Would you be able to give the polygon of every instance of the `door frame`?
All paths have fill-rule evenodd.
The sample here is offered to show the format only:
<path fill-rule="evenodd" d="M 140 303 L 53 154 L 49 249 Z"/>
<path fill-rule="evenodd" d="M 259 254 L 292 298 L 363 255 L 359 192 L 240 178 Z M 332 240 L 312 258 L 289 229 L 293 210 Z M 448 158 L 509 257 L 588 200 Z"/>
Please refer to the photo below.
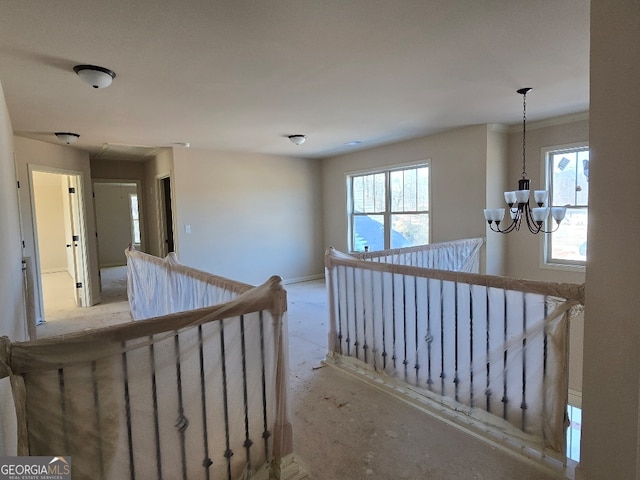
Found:
<path fill-rule="evenodd" d="M 166 241 L 167 226 L 168 224 L 166 216 L 166 196 L 164 183 L 165 179 L 169 179 L 170 189 L 170 195 L 171 221 L 173 249 L 177 253 L 177 245 L 174 197 L 174 187 L 171 172 L 156 175 L 156 188 L 157 194 L 156 198 L 157 202 L 158 228 L 159 252 L 159 257 L 164 257 L 169 253 L 168 249 L 168 245 Z"/>
<path fill-rule="evenodd" d="M 86 209 L 84 191 L 84 176 L 82 171 L 72 170 L 32 164 L 28 164 L 29 191 L 31 207 L 31 216 L 33 232 L 33 240 L 35 259 L 35 278 L 38 294 L 36 300 L 40 306 L 41 320 L 45 320 L 44 301 L 44 295 L 42 281 L 42 275 L 37 226 L 37 216 L 35 204 L 35 197 L 33 173 L 37 172 L 53 174 L 69 177 L 76 177 L 78 209 L 78 220 L 80 243 L 80 276 L 83 286 L 79 295 L 83 308 L 92 305 L 92 285 L 89 267 L 88 239 L 86 225 Z"/>

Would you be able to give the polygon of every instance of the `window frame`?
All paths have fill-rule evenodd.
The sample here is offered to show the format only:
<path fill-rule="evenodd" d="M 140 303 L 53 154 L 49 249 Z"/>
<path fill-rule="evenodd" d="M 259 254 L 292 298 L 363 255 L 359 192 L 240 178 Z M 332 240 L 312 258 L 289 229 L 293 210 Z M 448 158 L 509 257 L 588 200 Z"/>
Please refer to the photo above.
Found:
<path fill-rule="evenodd" d="M 551 159 L 553 154 L 568 152 L 570 153 L 590 150 L 588 141 L 584 141 L 567 144 L 550 146 L 541 148 L 541 156 L 542 176 L 545 186 L 549 193 L 549 198 L 553 199 L 553 176 Z M 543 235 L 543 245 L 541 259 L 541 268 L 560 270 L 584 272 L 586 267 L 586 260 L 573 260 L 552 258 L 552 246 L 554 233 Z M 587 205 L 576 205 L 567 207 L 567 214 L 571 210 L 585 210 L 588 216 L 589 207 L 587 198 Z M 546 228 L 548 230 L 553 230 L 556 226 L 556 222 L 548 218 Z"/>
<path fill-rule="evenodd" d="M 427 245 L 431 240 L 431 167 L 429 159 L 415 163 L 400 164 L 357 171 L 347 172 L 346 178 L 347 247 L 349 252 L 354 253 L 362 253 L 354 249 L 354 226 L 355 218 L 359 216 L 380 215 L 384 217 L 384 249 L 390 249 L 392 229 L 392 218 L 394 214 L 404 214 L 427 215 L 428 238 L 426 240 Z M 417 169 L 419 168 L 428 168 L 428 174 L 426 198 L 427 206 L 427 210 L 397 211 L 392 210 L 391 181 L 391 173 L 406 170 Z M 354 211 L 355 202 L 353 192 L 353 182 L 355 178 L 377 174 L 384 174 L 385 195 L 384 204 L 384 210 L 378 211 L 370 211 L 358 213 Z"/>

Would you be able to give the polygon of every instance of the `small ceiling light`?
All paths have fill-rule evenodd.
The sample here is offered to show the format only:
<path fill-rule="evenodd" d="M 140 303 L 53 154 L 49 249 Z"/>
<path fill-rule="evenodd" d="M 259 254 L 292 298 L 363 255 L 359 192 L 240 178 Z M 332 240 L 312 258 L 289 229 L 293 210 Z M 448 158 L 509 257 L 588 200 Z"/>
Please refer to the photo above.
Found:
<path fill-rule="evenodd" d="M 67 132 L 56 132 L 55 135 L 59 140 L 67 144 L 71 144 L 76 142 L 80 135 L 75 133 Z"/>
<path fill-rule="evenodd" d="M 362 141 L 354 140 L 355 141 L 350 141 L 343 144 L 346 146 L 355 146 L 359 145 L 363 143 Z"/>
<path fill-rule="evenodd" d="M 307 137 L 305 136 L 307 135 L 300 134 L 297 134 L 293 135 L 289 135 L 288 137 L 291 142 L 292 143 L 296 145 L 301 145 L 306 142 Z"/>
<path fill-rule="evenodd" d="M 103 67 L 92 65 L 78 65 L 73 68 L 77 75 L 86 83 L 90 85 L 94 88 L 105 88 L 111 85 L 112 81 L 116 76 L 115 72 Z"/>

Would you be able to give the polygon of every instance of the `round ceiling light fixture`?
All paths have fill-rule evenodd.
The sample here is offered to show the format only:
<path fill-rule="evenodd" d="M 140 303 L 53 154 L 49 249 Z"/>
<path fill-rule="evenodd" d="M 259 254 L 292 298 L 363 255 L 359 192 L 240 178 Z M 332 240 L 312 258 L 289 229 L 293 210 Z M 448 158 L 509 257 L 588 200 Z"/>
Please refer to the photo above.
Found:
<path fill-rule="evenodd" d="M 296 134 L 294 135 L 289 135 L 288 137 L 291 142 L 292 143 L 296 145 L 301 145 L 306 142 L 307 137 L 306 135 L 300 134 Z"/>
<path fill-rule="evenodd" d="M 113 71 L 103 67 L 92 65 L 76 65 L 73 69 L 78 76 L 86 83 L 97 89 L 100 88 L 105 88 L 111 85 L 112 82 L 116 75 Z"/>
<path fill-rule="evenodd" d="M 55 136 L 61 141 L 67 144 L 71 144 L 76 142 L 80 135 L 76 133 L 66 132 L 55 132 Z"/>

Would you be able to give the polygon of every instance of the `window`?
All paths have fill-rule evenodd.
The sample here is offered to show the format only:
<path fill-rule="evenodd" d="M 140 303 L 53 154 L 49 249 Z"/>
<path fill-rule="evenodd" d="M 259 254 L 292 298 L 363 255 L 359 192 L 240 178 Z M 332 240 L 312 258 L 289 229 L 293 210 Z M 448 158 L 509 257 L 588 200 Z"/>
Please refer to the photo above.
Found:
<path fill-rule="evenodd" d="M 550 194 L 550 206 L 567 206 L 565 218 L 556 232 L 546 236 L 545 255 L 545 263 L 549 264 L 572 265 L 585 265 L 586 261 L 587 250 L 589 163 L 589 151 L 588 146 L 583 145 L 578 147 L 548 149 L 545 154 L 547 186 Z"/>
<path fill-rule="evenodd" d="M 138 206 L 138 199 L 137 194 L 130 194 L 129 198 L 130 198 L 131 223 L 132 237 L 132 243 L 138 246 L 141 242 L 140 227 L 139 213 Z"/>
<path fill-rule="evenodd" d="M 349 187 L 350 251 L 364 251 L 366 246 L 371 251 L 393 248 L 399 248 L 429 243 L 429 166 L 421 165 L 354 175 L 348 177 Z"/>

